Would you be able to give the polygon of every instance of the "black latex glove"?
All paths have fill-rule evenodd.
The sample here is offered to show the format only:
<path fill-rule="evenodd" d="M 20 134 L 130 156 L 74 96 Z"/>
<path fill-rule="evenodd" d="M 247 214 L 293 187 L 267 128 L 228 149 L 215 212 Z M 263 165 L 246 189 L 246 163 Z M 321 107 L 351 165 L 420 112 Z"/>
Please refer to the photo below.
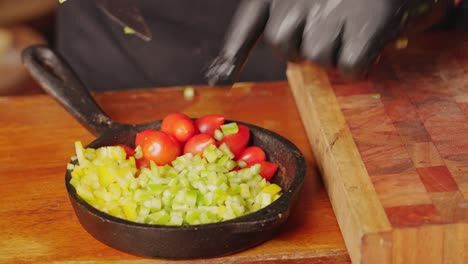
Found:
<path fill-rule="evenodd" d="M 244 0 L 237 11 L 226 35 L 225 44 L 219 55 L 213 62 L 206 74 L 207 79 L 210 84 L 229 79 L 239 72 L 259 37 L 263 34 L 266 41 L 289 60 L 296 61 L 307 59 L 322 66 L 337 67 L 341 73 L 348 77 L 361 77 L 378 56 L 387 43 L 402 33 L 421 29 L 443 17 L 453 5 L 453 0 Z"/>

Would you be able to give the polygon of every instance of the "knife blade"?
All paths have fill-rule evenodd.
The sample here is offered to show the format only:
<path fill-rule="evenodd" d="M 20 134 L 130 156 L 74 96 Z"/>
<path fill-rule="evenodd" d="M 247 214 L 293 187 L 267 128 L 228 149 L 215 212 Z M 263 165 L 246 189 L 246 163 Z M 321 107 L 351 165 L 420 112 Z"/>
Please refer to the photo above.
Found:
<path fill-rule="evenodd" d="M 129 31 L 142 39 L 149 42 L 152 38 L 151 32 L 138 6 L 138 2 L 135 0 L 97 0 L 98 5 L 104 12 L 107 15 L 113 20 L 125 28 L 125 31 Z"/>

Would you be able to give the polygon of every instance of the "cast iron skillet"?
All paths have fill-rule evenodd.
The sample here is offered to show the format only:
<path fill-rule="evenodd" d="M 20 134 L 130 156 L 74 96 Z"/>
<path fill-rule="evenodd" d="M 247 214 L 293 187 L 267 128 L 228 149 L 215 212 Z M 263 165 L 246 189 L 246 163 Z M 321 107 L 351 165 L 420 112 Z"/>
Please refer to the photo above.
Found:
<path fill-rule="evenodd" d="M 276 201 L 263 209 L 245 216 L 219 223 L 179 227 L 143 224 L 135 223 L 110 216 L 92 207 L 78 196 L 73 186 L 69 183 L 71 176 L 68 170 L 65 175 L 65 182 L 71 203 L 82 226 L 96 239 L 114 248 L 140 256 L 174 259 L 182 259 L 205 258 L 226 255 L 250 248 L 271 238 L 288 218 L 302 188 L 306 167 L 304 159 L 299 149 L 286 139 L 271 131 L 249 124 L 238 122 L 249 127 L 251 132 L 251 144 L 258 145 L 265 150 L 270 161 L 279 163 L 279 170 L 272 180 L 283 188 L 284 194 Z M 98 137 L 87 146 L 94 148 L 122 143 L 132 146 L 136 132 L 150 128 L 160 129 L 160 121 L 136 125 L 117 123 L 103 112 L 66 62 L 46 46 L 33 46 L 24 50 L 22 55 L 24 64 L 33 77 L 40 83 L 42 87 L 60 103 L 91 132 Z"/>

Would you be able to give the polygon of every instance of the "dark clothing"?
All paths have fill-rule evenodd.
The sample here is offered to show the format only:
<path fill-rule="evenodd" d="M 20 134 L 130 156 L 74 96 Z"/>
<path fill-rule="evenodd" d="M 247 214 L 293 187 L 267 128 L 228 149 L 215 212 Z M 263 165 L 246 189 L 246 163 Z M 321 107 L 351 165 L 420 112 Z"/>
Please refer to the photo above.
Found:
<path fill-rule="evenodd" d="M 122 27 L 115 23 L 102 13 L 93 0 L 72 0 L 64 3 L 58 8 L 57 27 L 57 50 L 72 66 L 88 88 L 97 90 L 154 87 L 195 84 L 206 84 L 203 72 L 218 53 L 226 30 L 239 1 L 235 0 L 198 0 L 194 1 L 180 0 L 141 0 L 141 9 L 152 31 L 153 38 L 151 42 L 146 42 L 133 35 L 125 35 Z M 271 48 L 260 42 L 250 57 L 238 81 L 280 80 L 285 79 L 285 63 L 273 55 Z"/>
<path fill-rule="evenodd" d="M 56 49 L 72 66 L 88 88 L 95 90 L 139 88 L 199 84 L 205 84 L 204 71 L 211 61 L 218 53 L 226 30 L 240 0 L 141 0 L 141 9 L 152 31 L 153 41 L 146 42 L 133 35 L 125 35 L 122 27 L 110 20 L 96 5 L 93 0 L 72 0 L 64 3 L 58 8 Z M 285 80 L 285 62 L 274 55 L 270 47 L 259 41 L 237 81 L 258 81 Z M 436 29 L 468 28 L 468 1 L 464 1 L 453 13 L 448 20 L 444 20 Z"/>
<path fill-rule="evenodd" d="M 446 18 L 442 20 L 439 24 L 434 26 L 433 30 L 442 30 L 446 31 L 451 30 L 464 30 L 464 31 L 468 30 L 468 0 L 463 0 L 458 6 L 449 13 Z"/>

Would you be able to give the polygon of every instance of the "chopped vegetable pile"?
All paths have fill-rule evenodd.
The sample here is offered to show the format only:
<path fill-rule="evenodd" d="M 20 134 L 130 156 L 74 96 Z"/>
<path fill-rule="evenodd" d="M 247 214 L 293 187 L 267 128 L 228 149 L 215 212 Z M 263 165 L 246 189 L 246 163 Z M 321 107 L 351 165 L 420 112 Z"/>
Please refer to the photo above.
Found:
<path fill-rule="evenodd" d="M 249 214 L 267 206 L 280 197 L 282 191 L 281 187 L 269 181 L 278 168 L 278 164 L 267 161 L 265 152 L 257 146 L 246 146 L 250 136 L 248 127 L 234 123 L 224 124 L 224 116 L 208 115 L 193 121 L 184 114 L 175 113 L 169 115 L 164 119 L 160 130 L 149 129 L 138 133 L 135 140 L 135 149 L 125 145 L 108 146 L 97 148 L 84 148 L 79 140 L 75 143 L 76 155 L 72 159 L 78 162 L 68 165 L 72 177 L 70 181 L 79 196 L 92 206 L 99 210 L 116 217 L 139 223 L 167 225 L 193 225 L 219 222 Z"/>

